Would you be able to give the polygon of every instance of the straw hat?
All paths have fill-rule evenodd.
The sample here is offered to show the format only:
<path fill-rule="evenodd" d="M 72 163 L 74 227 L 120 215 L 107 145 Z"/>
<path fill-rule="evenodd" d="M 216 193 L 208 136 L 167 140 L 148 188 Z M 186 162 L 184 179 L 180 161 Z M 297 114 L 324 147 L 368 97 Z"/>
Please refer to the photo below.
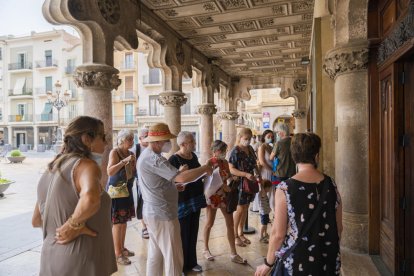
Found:
<path fill-rule="evenodd" d="M 157 123 L 149 128 L 148 136 L 142 141 L 147 142 L 152 142 L 169 140 L 178 137 L 175 135 L 171 134 L 171 133 L 167 124 L 161 123 Z"/>

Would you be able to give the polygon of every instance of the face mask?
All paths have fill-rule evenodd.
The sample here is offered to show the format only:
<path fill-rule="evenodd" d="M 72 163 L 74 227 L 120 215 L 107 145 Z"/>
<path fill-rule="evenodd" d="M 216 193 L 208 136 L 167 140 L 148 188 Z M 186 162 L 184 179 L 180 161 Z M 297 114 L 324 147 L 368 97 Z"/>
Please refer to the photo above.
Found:
<path fill-rule="evenodd" d="M 240 144 L 244 146 L 249 146 L 250 145 L 250 141 L 248 140 L 242 140 L 241 139 Z"/>
<path fill-rule="evenodd" d="M 270 144 L 272 143 L 273 139 L 271 138 L 265 138 L 265 143 Z"/>
<path fill-rule="evenodd" d="M 170 152 L 170 151 L 172 148 L 171 142 L 166 142 L 165 144 L 164 142 L 163 148 L 162 146 L 161 152 L 167 153 Z"/>
<path fill-rule="evenodd" d="M 280 138 L 279 134 L 276 134 L 276 141 L 280 141 L 281 138 Z"/>
<path fill-rule="evenodd" d="M 95 161 L 98 165 L 99 166 L 103 165 L 102 164 L 102 162 L 103 154 L 97 153 L 95 152 L 91 152 L 91 159 Z"/>

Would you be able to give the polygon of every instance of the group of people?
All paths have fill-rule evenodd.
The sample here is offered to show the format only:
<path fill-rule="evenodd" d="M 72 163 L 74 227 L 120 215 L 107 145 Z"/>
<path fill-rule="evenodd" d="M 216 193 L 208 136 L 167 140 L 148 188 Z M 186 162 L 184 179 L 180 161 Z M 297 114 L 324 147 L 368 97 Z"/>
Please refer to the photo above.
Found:
<path fill-rule="evenodd" d="M 211 145 L 212 158 L 201 165 L 195 152 L 196 143 L 192 133 L 183 131 L 176 135 L 172 134 L 166 124 L 160 123 L 139 131 L 139 144 L 135 146 L 133 132 L 126 130 L 119 131 L 117 139 L 117 147 L 110 151 L 107 169 L 108 180 L 105 186 L 100 184 L 102 175 L 100 168 L 106 143 L 103 122 L 92 117 L 82 116 L 73 120 L 67 127 L 62 152 L 55 157 L 39 181 L 37 201 L 32 220 L 33 226 L 42 227 L 44 242 L 42 250 L 40 275 L 110 275 L 117 270 L 117 264 L 128 265 L 135 253 L 125 247 L 126 223 L 136 216 L 142 223 L 142 237 L 148 239 L 147 275 L 180 275 L 187 271 L 202 272 L 202 267 L 198 264 L 196 250 L 201 209 L 205 208 L 206 220 L 203 231 L 204 241 L 203 257 L 209 261 L 216 259 L 209 246 L 210 235 L 218 208 L 222 212 L 226 225 L 231 261 L 241 264 L 248 262 L 237 253 L 236 246 L 245 247 L 252 243 L 243 233 L 250 203 L 256 199 L 259 205 L 261 228 L 259 241 L 268 244 L 268 252 L 263 264 L 257 268 L 256 275 L 266 275 L 277 259 L 283 260 L 283 275 L 293 275 L 311 271 L 316 275 L 330 275 L 339 274 L 340 265 L 339 242 L 342 226 L 341 200 L 335 184 L 330 177 L 322 174 L 317 169 L 321 141 L 316 134 L 304 133 L 290 137 L 288 125 L 278 123 L 275 132 L 268 130 L 262 134 L 260 146 L 256 149 L 251 146 L 252 132 L 247 127 L 239 130 L 235 146 L 230 150 L 224 141 L 216 140 Z M 213 177 L 218 174 L 220 185 L 211 193 L 205 194 L 205 176 Z M 179 150 L 167 158 L 164 156 L 172 150 L 171 140 L 176 138 Z M 133 195 L 133 184 L 135 180 L 137 187 L 137 206 L 135 210 Z M 271 210 L 273 210 L 273 224 L 269 236 L 267 232 Z M 123 192 L 123 196 L 114 196 L 114 187 Z M 290 254 L 292 246 L 296 249 L 294 254 Z M 275 169 L 274 162 L 277 158 L 278 164 Z"/>

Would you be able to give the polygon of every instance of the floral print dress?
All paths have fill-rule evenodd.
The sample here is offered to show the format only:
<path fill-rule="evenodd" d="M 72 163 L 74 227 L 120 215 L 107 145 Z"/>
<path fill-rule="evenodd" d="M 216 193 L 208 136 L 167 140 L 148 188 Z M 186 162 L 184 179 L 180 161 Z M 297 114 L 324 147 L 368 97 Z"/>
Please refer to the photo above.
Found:
<path fill-rule="evenodd" d="M 328 185 L 326 199 L 323 203 L 319 217 L 314 223 L 307 234 L 302 239 L 293 252 L 284 260 L 284 265 L 289 275 L 339 275 L 341 265 L 339 239 L 336 218 L 336 210 L 338 206 L 340 198 L 338 194 L 337 188 L 332 178 L 325 176 L 325 180 L 319 183 L 306 183 L 291 178 L 281 183 L 278 187 L 285 193 L 287 205 L 288 217 L 288 224 L 286 236 L 281 248 L 276 254 L 279 258 L 293 245 L 305 226 L 311 218 L 313 212 L 318 205 L 319 198 L 322 192 L 322 185 Z"/>

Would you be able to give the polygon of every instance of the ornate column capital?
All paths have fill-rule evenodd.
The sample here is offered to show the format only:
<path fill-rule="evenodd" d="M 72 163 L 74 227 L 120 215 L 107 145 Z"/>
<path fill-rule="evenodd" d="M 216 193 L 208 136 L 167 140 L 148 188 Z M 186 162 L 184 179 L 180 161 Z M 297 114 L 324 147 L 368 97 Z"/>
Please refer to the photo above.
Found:
<path fill-rule="evenodd" d="M 111 66 L 102 64 L 85 64 L 77 67 L 75 72 L 73 76 L 75 84 L 79 87 L 86 88 L 108 89 L 109 90 L 117 89 L 121 82 L 118 76 L 119 71 L 115 68 Z"/>
<path fill-rule="evenodd" d="M 176 91 L 173 91 L 169 92 L 164 92 L 159 94 L 159 96 L 158 101 L 165 107 L 180 107 L 186 103 L 187 101 L 187 97 L 185 97 L 185 93 L 180 92 Z"/>
<path fill-rule="evenodd" d="M 239 116 L 238 112 L 234 111 L 224 111 L 226 112 L 222 112 L 218 113 L 219 118 L 229 120 L 236 120 Z"/>
<path fill-rule="evenodd" d="M 336 79 L 339 75 L 358 71 L 362 70 L 366 70 L 368 65 L 368 50 L 367 45 L 363 45 L 350 45 L 347 47 L 336 48 L 328 52 L 324 60 L 323 68 L 327 75 L 332 79 Z"/>
<path fill-rule="evenodd" d="M 306 117 L 306 111 L 301 109 L 295 109 L 292 114 L 292 116 L 296 119 L 302 119 Z"/>
<path fill-rule="evenodd" d="M 217 110 L 216 105 L 214 104 L 200 104 L 202 105 L 198 105 L 197 109 L 197 113 L 203 115 L 211 115 L 216 114 Z"/>

